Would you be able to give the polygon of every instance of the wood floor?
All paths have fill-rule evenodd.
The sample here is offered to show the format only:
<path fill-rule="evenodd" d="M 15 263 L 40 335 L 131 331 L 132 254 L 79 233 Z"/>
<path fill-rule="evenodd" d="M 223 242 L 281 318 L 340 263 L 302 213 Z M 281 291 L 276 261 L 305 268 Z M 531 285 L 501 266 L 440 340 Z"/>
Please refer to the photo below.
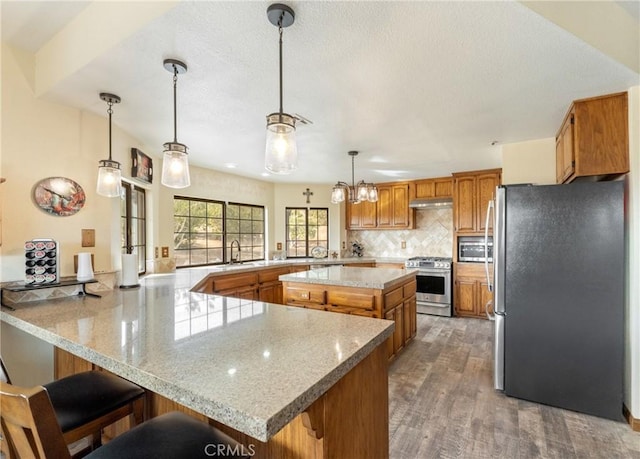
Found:
<path fill-rule="evenodd" d="M 390 366 L 390 455 L 392 459 L 441 458 L 503 458 L 507 459 L 526 458 L 636 458 L 640 459 L 640 433 L 632 431 L 629 425 L 508 397 L 494 390 L 492 380 L 492 322 L 477 319 L 446 318 L 418 314 L 418 333 L 416 338 Z"/>

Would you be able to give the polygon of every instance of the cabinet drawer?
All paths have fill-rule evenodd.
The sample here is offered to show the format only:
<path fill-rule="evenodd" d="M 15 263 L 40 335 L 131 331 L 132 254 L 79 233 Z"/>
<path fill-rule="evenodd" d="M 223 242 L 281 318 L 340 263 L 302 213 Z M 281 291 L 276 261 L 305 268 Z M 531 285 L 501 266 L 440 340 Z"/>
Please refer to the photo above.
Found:
<path fill-rule="evenodd" d="M 212 279 L 213 293 L 217 292 L 221 290 L 226 290 L 240 287 L 249 286 L 257 283 L 258 279 L 257 273 L 246 273 L 242 274 L 235 274 L 231 276 L 215 277 Z"/>
<path fill-rule="evenodd" d="M 328 299 L 327 303 L 336 306 L 345 306 L 349 308 L 359 308 L 373 310 L 375 306 L 375 297 L 370 294 L 363 294 L 350 292 L 330 291 L 328 293 Z"/>
<path fill-rule="evenodd" d="M 407 298 L 412 296 L 415 295 L 417 282 L 415 280 L 409 283 L 408 283 L 403 286 L 403 298 Z"/>
<path fill-rule="evenodd" d="M 389 309 L 394 307 L 398 304 L 402 302 L 403 296 L 403 289 L 404 288 L 400 287 L 390 292 L 385 294 L 385 310 L 389 310 Z"/>
<path fill-rule="evenodd" d="M 285 291 L 285 296 L 288 302 L 298 302 L 307 303 L 326 304 L 326 292 L 323 290 L 318 290 L 306 288 L 292 287 L 287 287 Z"/>
<path fill-rule="evenodd" d="M 278 281 L 280 275 L 289 274 L 289 267 L 285 267 L 281 268 L 274 269 L 261 271 L 258 272 L 258 279 L 259 283 L 269 282 L 274 281 Z"/>

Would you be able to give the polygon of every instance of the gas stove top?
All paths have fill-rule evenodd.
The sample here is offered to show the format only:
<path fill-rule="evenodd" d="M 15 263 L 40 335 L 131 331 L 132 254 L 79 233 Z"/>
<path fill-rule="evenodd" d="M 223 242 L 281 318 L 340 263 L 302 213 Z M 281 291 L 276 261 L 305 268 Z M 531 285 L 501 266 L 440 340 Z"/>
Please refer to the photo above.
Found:
<path fill-rule="evenodd" d="M 418 268 L 433 268 L 447 270 L 451 269 L 452 258 L 438 257 L 434 257 L 416 256 L 408 259 L 405 263 L 405 267 Z"/>

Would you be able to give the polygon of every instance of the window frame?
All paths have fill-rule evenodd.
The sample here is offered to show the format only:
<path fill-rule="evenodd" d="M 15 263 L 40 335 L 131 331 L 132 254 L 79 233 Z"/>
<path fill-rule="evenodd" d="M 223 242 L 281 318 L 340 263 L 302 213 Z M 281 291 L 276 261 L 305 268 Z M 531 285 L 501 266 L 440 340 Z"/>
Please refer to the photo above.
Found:
<path fill-rule="evenodd" d="M 256 261 L 265 259 L 266 239 L 266 208 L 262 205 L 223 201 L 211 199 L 175 195 L 173 198 L 174 206 L 173 220 L 174 252 L 175 257 L 181 252 L 188 253 L 188 264 L 176 264 L 176 269 L 195 267 L 221 265 L 228 264 L 230 260 L 230 244 L 237 235 L 240 241 L 241 235 L 248 236 L 251 241 L 251 245 L 245 244 L 239 244 L 244 250 L 240 254 L 252 253 L 250 258 L 243 257 L 240 261 Z M 214 218 L 222 220 L 222 233 L 213 233 L 205 232 L 205 242 L 206 257 L 210 256 L 208 252 L 209 235 L 220 235 L 222 242 L 221 248 L 222 252 L 221 261 L 211 262 L 200 263 L 193 263 L 192 251 L 194 248 L 190 246 L 186 248 L 177 248 L 176 239 L 176 233 L 194 234 L 190 232 L 176 232 L 176 217 L 197 218 Z M 205 217 L 191 217 L 191 202 L 198 202 L 217 205 L 221 205 L 221 217 L 209 217 L 205 211 Z M 189 201 L 189 215 L 176 215 L 175 210 L 175 200 Z M 251 209 L 251 219 L 240 218 L 243 211 L 238 209 L 238 218 L 229 216 L 229 209 L 234 206 Z M 250 221 L 251 232 L 241 231 L 241 222 Z M 229 233 L 229 226 L 234 226 L 229 220 L 237 221 L 238 232 Z M 260 222 L 260 232 L 254 232 L 254 222 Z M 254 213 L 253 209 L 259 209 L 259 218 L 253 218 Z M 255 247 L 260 247 L 260 256 L 254 256 L 257 252 Z M 253 244 L 257 237 L 261 244 Z M 187 228 L 192 227 L 188 223 Z"/>
<path fill-rule="evenodd" d="M 121 253 L 126 254 L 136 253 L 138 255 L 137 266 L 139 275 L 146 275 L 147 241 L 146 234 L 147 222 L 146 189 L 130 182 L 122 181 L 120 216 L 121 230 Z M 142 205 L 142 218 L 139 211 L 136 217 L 132 217 L 132 209 L 133 191 L 142 195 L 142 199 L 138 203 L 138 208 Z M 137 244 L 133 245 L 131 240 L 133 236 L 133 220 L 135 220 L 138 226 L 136 233 L 138 237 Z M 124 199 L 124 210 L 125 214 L 123 215 L 122 199 Z"/>
<path fill-rule="evenodd" d="M 312 256 L 311 251 L 317 244 L 312 247 L 310 246 L 309 231 L 310 226 L 309 223 L 309 213 L 312 211 L 322 211 L 326 213 L 326 225 L 315 225 L 316 227 L 325 226 L 326 228 L 326 248 L 328 254 L 329 244 L 329 208 L 325 207 L 285 207 L 285 246 L 287 259 L 304 258 L 308 258 Z M 300 211 L 304 211 L 305 218 L 304 229 L 305 237 L 304 241 L 305 245 L 305 253 L 300 256 L 296 250 L 296 255 L 290 255 L 290 242 L 301 241 L 298 239 L 289 239 L 290 230 L 289 217 L 289 212 L 293 210 Z M 320 239 L 316 238 L 311 240 L 311 242 L 317 241 Z"/>

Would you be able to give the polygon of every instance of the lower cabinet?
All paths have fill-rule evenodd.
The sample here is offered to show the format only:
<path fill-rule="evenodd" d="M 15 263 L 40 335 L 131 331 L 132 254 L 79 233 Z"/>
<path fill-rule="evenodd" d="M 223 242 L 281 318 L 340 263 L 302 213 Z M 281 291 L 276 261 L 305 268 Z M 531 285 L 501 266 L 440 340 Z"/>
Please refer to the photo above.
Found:
<path fill-rule="evenodd" d="M 395 286 L 388 290 L 367 288 L 336 286 L 321 284 L 312 284 L 300 282 L 283 282 L 283 304 L 299 307 L 376 318 L 382 318 L 394 321 L 395 325 L 394 332 L 387 342 L 388 356 L 391 360 L 415 337 L 417 328 L 416 293 L 416 280 L 413 278 L 402 284 Z"/>
<path fill-rule="evenodd" d="M 492 313 L 492 305 L 493 295 L 489 290 L 483 264 L 463 263 L 457 263 L 455 267 L 454 294 L 454 308 L 456 316 L 487 318 L 487 312 Z"/>

